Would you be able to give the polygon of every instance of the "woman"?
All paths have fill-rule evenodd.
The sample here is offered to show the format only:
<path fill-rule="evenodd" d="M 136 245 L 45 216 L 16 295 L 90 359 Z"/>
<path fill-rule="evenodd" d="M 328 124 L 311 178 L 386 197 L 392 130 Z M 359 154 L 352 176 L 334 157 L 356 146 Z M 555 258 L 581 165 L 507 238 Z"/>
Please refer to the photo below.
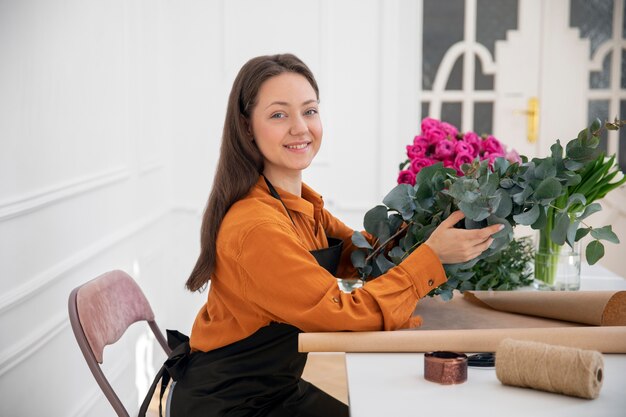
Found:
<path fill-rule="evenodd" d="M 292 54 L 256 57 L 243 66 L 234 82 L 228 104 L 218 167 L 202 225 L 201 253 L 187 284 L 189 291 L 201 290 L 211 280 L 208 299 L 195 320 L 190 340 L 191 354 L 178 361 L 171 404 L 171 416 L 348 416 L 347 406 L 300 378 L 307 356 L 297 352 L 297 336 L 301 331 L 392 330 L 418 325 L 419 318 L 410 318 L 418 300 L 446 281 L 442 264 L 466 261 L 477 256 L 491 244 L 491 235 L 499 230 L 498 225 L 479 230 L 461 230 L 452 227 L 464 216 L 459 212 L 454 213 L 435 230 L 428 240 L 396 267 L 350 294 L 340 292 L 334 275 L 344 277 L 356 275 L 350 261 L 352 230 L 324 210 L 322 197 L 302 182 L 302 171 L 309 166 L 319 149 L 322 139 L 318 86 L 306 65 Z"/>

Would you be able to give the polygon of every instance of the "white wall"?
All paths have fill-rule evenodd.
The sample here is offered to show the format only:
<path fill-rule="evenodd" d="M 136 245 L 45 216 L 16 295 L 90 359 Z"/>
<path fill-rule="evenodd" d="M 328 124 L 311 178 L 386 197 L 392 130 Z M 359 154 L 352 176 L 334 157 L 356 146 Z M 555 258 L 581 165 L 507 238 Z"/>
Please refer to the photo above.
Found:
<path fill-rule="evenodd" d="M 168 1 L 136 0 L 92 1 L 0 0 L 0 266 L 0 393 L 0 416 L 107 416 L 112 414 L 83 360 L 67 321 L 67 298 L 72 288 L 108 270 L 119 268 L 133 274 L 151 302 L 160 326 L 188 332 L 195 314 L 206 294 L 189 294 L 182 287 L 197 255 L 199 215 L 205 204 L 216 163 L 227 95 L 238 68 L 248 59 L 259 54 L 293 52 L 309 64 L 320 83 L 325 137 L 323 150 L 304 178 L 324 195 L 329 207 L 354 227 L 360 227 L 364 211 L 378 203 L 395 182 L 397 164 L 418 125 L 414 75 L 418 66 L 414 34 L 417 9 L 395 0 L 305 1 L 272 0 Z M 105 369 L 130 409 L 137 409 L 137 385 L 146 384 L 143 367 L 153 365 L 134 353 L 147 331 L 138 324 L 116 346 L 105 349 Z"/>

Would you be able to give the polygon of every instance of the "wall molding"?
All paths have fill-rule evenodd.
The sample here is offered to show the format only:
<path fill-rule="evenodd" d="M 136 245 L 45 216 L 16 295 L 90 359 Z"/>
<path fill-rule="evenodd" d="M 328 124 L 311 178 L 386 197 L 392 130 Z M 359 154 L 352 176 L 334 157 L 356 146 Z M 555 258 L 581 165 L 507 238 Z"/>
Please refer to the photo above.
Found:
<path fill-rule="evenodd" d="M 103 393 L 96 383 L 96 388 L 92 388 L 87 395 L 86 398 L 70 416 L 73 417 L 78 417 L 89 416 L 90 412 L 99 400 L 103 400 L 109 403 Z M 118 363 L 110 372 L 107 372 L 107 377 L 110 381 L 114 381 L 120 378 L 130 364 L 130 358 L 125 356 L 123 360 Z"/>
<path fill-rule="evenodd" d="M 74 196 L 92 191 L 105 186 L 128 179 L 131 175 L 130 170 L 126 167 L 118 167 L 111 170 L 104 171 L 96 174 L 87 175 L 78 179 L 57 184 L 53 186 L 2 201 L 0 201 L 0 221 L 2 221 L 34 211 Z"/>
<path fill-rule="evenodd" d="M 6 292 L 0 296 L 0 314 L 20 303 L 24 302 L 33 295 L 38 294 L 46 287 L 62 278 L 68 273 L 96 256 L 159 220 L 172 210 L 171 207 L 166 207 L 144 218 L 122 228 L 108 235 L 60 262 L 17 287 Z"/>
<path fill-rule="evenodd" d="M 54 319 L 48 321 L 48 324 L 38 331 L 31 334 L 0 354 L 0 377 L 32 355 L 35 352 L 43 348 L 46 344 L 69 326 L 69 320 L 66 313 L 57 314 Z"/>

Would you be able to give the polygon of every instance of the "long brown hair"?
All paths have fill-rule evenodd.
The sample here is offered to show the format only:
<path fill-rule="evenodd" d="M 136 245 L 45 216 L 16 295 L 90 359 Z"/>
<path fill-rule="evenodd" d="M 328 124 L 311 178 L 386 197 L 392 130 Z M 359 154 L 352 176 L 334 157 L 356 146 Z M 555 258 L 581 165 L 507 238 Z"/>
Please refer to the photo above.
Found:
<path fill-rule="evenodd" d="M 219 158 L 212 188 L 203 217 L 201 232 L 201 251 L 195 266 L 186 283 L 186 287 L 191 291 L 201 290 L 208 282 L 215 267 L 216 257 L 216 240 L 221 223 L 229 208 L 237 201 L 246 195 L 257 181 L 264 168 L 264 159 L 256 145 L 250 132 L 250 118 L 256 102 L 258 92 L 263 82 L 270 78 L 285 72 L 293 72 L 303 76 L 310 82 L 319 100 L 319 90 L 313 74 L 301 60 L 292 54 L 280 54 L 282 55 L 260 56 L 249 60 L 240 70 L 234 81 L 227 106 Z"/>

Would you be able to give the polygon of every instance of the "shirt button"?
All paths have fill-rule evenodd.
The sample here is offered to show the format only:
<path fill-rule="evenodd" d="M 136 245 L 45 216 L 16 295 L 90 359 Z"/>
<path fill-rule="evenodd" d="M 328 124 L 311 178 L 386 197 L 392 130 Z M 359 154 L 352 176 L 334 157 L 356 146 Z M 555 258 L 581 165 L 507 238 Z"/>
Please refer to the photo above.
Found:
<path fill-rule="evenodd" d="M 336 297 L 333 297 L 332 300 L 333 302 L 338 303 L 339 301 L 340 300 Z"/>
<path fill-rule="evenodd" d="M 431 278 L 428 282 L 429 287 L 430 286 L 433 286 L 434 282 Z"/>

